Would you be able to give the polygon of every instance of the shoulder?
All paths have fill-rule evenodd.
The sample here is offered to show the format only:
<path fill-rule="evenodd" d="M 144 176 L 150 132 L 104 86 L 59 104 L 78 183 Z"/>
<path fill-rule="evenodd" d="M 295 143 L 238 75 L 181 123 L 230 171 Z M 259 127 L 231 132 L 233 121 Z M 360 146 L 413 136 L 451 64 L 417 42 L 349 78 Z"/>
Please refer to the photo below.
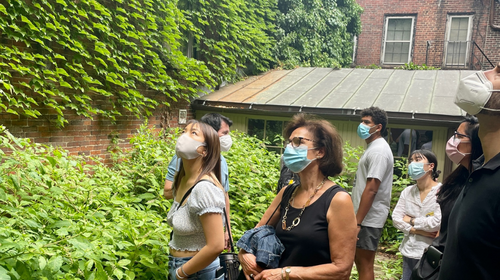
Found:
<path fill-rule="evenodd" d="M 221 164 L 226 164 L 227 166 L 227 162 L 224 156 L 221 154 L 220 156 Z"/>
<path fill-rule="evenodd" d="M 353 208 L 352 199 L 350 195 L 342 189 L 342 190 L 336 192 L 330 202 L 329 210 L 332 210 L 336 212 L 346 208 L 347 207 Z"/>

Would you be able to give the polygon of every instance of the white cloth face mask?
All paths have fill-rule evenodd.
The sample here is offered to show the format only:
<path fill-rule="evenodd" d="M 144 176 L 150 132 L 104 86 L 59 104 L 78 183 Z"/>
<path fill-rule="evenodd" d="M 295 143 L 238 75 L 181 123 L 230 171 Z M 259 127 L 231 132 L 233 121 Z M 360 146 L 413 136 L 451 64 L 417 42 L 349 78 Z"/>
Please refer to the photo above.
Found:
<path fill-rule="evenodd" d="M 221 151 L 226 152 L 231 148 L 232 144 L 232 139 L 230 135 L 228 134 L 226 135 L 224 135 L 219 138 L 220 142 Z"/>
<path fill-rule="evenodd" d="M 470 115 L 475 115 L 479 113 L 483 109 L 491 111 L 500 111 L 500 109 L 496 109 L 486 108 L 483 106 L 487 103 L 491 96 L 492 92 L 496 92 L 500 90 L 494 90 L 492 84 L 486 77 L 483 71 L 479 71 L 460 80 L 459 86 L 455 98 L 455 104 Z"/>

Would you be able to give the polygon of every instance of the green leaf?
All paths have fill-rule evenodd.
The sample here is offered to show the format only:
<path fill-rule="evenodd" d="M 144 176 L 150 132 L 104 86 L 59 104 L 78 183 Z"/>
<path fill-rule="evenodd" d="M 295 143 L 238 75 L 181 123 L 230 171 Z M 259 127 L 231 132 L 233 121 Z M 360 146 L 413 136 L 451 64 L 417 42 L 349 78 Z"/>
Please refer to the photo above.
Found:
<path fill-rule="evenodd" d="M 8 15 L 7 11 L 5 7 L 5 5 L 4 7 L 1 3 L 0 5 L 0 12 L 1 12 L 6 15 Z"/>
<path fill-rule="evenodd" d="M 50 259 L 47 265 L 47 266 L 51 272 L 58 272 L 60 269 L 63 263 L 63 260 L 61 256 L 55 256 Z"/>

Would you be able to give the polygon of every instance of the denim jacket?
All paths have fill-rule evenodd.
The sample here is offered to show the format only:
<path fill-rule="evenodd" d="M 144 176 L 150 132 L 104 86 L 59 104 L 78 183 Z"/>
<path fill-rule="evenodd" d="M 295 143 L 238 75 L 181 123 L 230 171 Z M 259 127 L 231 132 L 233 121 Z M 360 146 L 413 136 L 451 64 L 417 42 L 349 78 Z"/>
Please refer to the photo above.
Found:
<path fill-rule="evenodd" d="M 246 231 L 236 244 L 238 248 L 242 249 L 256 256 L 256 261 L 258 265 L 266 269 L 278 267 L 281 255 L 285 249 L 284 246 L 276 235 L 274 227 L 267 225 L 266 225 Z"/>

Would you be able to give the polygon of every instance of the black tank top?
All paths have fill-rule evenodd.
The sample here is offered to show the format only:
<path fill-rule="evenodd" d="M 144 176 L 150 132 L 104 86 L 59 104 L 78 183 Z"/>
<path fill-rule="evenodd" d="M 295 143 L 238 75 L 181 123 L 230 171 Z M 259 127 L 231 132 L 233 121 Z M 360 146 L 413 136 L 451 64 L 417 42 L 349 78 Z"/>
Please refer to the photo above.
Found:
<path fill-rule="evenodd" d="M 300 224 L 289 231 L 282 230 L 282 219 L 289 200 L 295 188 L 287 188 L 284 193 L 280 206 L 280 218 L 276 227 L 276 234 L 281 241 L 285 248 L 280 260 L 279 267 L 294 266 L 313 266 L 327 263 L 331 263 L 330 249 L 329 246 L 327 214 L 331 201 L 337 192 L 346 190 L 337 185 L 334 185 L 328 189 L 313 203 L 306 208 L 302 214 Z M 301 209 L 297 209 L 290 206 L 288 212 L 286 222 L 287 226 L 291 225 L 293 220 L 300 214 Z"/>

